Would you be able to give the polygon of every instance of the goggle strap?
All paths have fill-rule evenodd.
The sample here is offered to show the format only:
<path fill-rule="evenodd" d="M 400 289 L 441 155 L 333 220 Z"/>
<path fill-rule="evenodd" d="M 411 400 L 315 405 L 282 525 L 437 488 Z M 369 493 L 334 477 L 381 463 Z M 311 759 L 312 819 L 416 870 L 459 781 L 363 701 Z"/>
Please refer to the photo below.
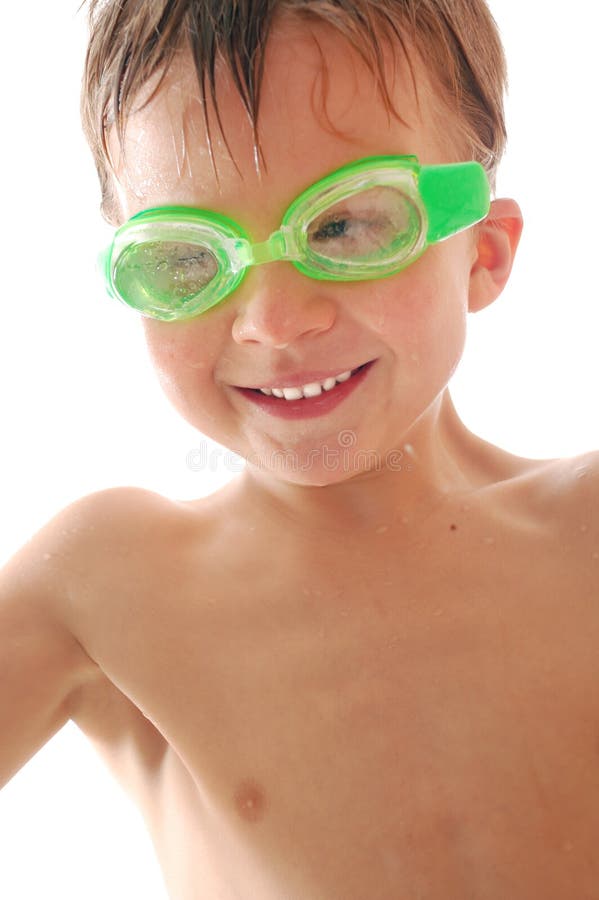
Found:
<path fill-rule="evenodd" d="M 440 166 L 423 166 L 420 171 L 419 188 L 428 214 L 429 224 L 426 242 L 431 243 L 442 240 L 471 226 L 485 218 L 490 208 L 490 191 L 487 176 L 482 166 L 474 161 Z"/>

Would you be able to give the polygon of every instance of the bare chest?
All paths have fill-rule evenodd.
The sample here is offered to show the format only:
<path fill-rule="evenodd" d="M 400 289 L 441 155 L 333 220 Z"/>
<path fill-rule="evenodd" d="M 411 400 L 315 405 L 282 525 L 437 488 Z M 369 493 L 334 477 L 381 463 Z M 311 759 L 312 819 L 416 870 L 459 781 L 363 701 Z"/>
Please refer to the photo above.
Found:
<path fill-rule="evenodd" d="M 340 559 L 327 566 L 317 558 L 299 567 L 271 565 L 268 577 L 242 577 L 235 567 L 213 584 L 199 602 L 190 583 L 181 582 L 175 597 L 164 587 L 148 606 L 154 615 L 124 623 L 106 658 L 106 673 L 130 701 L 133 718 L 141 710 L 167 744 L 151 826 L 176 898 L 291 898 L 299 900 L 422 898 L 563 898 L 577 885 L 577 896 L 593 898 L 599 874 L 593 851 L 599 836 L 599 685 L 596 660 L 599 622 L 589 615 L 589 598 L 573 596 L 555 563 L 531 569 L 524 554 L 510 559 L 489 542 L 486 557 L 438 553 L 434 565 L 397 566 L 388 553 L 353 555 L 350 577 L 344 576 Z"/>

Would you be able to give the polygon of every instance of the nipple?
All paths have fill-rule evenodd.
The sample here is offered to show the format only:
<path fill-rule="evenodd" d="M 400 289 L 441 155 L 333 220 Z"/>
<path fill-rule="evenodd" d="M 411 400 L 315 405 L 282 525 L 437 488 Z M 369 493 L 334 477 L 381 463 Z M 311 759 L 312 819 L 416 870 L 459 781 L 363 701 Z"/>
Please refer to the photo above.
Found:
<path fill-rule="evenodd" d="M 263 789 L 257 782 L 251 779 L 247 779 L 240 783 L 235 792 L 234 799 L 237 810 L 240 816 L 247 821 L 252 822 L 258 822 L 263 816 L 266 803 Z"/>

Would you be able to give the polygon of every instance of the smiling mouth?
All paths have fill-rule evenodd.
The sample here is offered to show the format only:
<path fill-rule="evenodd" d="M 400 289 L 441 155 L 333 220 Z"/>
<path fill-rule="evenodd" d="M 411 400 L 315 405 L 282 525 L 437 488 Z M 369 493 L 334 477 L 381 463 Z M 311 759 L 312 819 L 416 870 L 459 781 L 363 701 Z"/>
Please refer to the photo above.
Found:
<path fill-rule="evenodd" d="M 283 401 L 293 401 L 317 397 L 324 393 L 332 391 L 339 385 L 349 380 L 355 375 L 363 370 L 370 363 L 365 363 L 355 369 L 341 373 L 337 376 L 328 378 L 319 382 L 315 382 L 301 386 L 286 388 L 253 388 L 249 389 L 254 393 L 263 396 L 268 396 Z"/>

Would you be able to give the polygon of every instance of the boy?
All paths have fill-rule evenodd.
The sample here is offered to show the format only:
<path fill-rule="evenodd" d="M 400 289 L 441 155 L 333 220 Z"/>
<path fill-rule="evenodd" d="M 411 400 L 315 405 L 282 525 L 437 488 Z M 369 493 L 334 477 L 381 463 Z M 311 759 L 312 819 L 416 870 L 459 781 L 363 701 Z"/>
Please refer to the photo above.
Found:
<path fill-rule="evenodd" d="M 554 898 L 599 896 L 594 848 L 599 832 L 599 767 L 595 707 L 597 696 L 597 457 L 541 461 L 516 458 L 470 434 L 458 419 L 446 387 L 463 351 L 466 316 L 495 300 L 508 279 L 523 223 L 513 200 L 486 201 L 478 167 L 444 168 L 454 163 L 482 162 L 492 185 L 503 144 L 503 58 L 492 20 L 481 2 L 345 2 L 116 4 L 94 6 L 84 94 L 85 125 L 99 165 L 106 215 L 120 231 L 104 262 L 111 292 L 140 311 L 153 361 L 166 393 L 188 422 L 249 460 L 243 474 L 202 502 L 176 503 L 144 491 L 119 489 L 89 496 L 58 514 L 4 569 L 0 590 L 1 783 L 6 781 L 71 717 L 89 737 L 145 814 L 172 898 Z M 204 95 L 197 82 L 194 58 L 207 78 Z"/>

